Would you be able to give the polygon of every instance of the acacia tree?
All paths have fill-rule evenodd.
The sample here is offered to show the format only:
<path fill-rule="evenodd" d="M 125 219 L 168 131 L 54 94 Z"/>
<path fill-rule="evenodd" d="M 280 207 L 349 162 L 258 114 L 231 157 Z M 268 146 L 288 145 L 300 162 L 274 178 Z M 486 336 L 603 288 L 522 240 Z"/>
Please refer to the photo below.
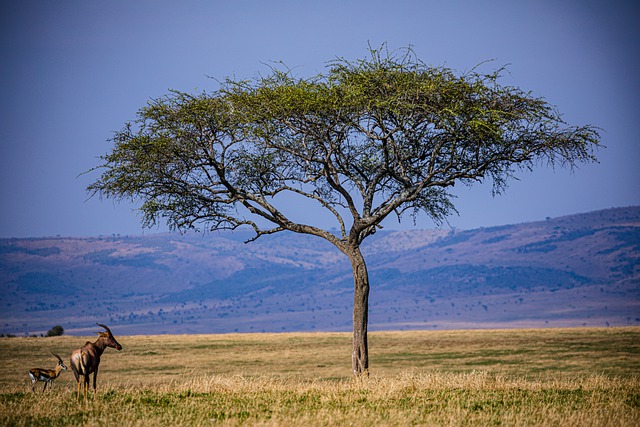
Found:
<path fill-rule="evenodd" d="M 355 62 L 339 58 L 327 64 L 326 72 L 311 78 L 297 78 L 285 67 L 273 67 L 268 75 L 247 81 L 224 80 L 215 91 L 196 94 L 173 92 L 139 109 L 136 119 L 114 135 L 112 151 L 101 158 L 102 175 L 87 189 L 93 194 L 140 202 L 144 226 L 152 226 L 162 219 L 173 229 L 182 230 L 204 227 L 211 230 L 232 229 L 248 224 L 256 233 L 250 240 L 285 230 L 318 236 L 330 242 L 349 258 L 353 270 L 354 286 L 352 367 L 355 376 L 368 371 L 367 341 L 369 278 L 360 246 L 389 215 L 425 214 L 439 224 L 454 210 L 450 190 L 456 183 L 469 184 L 491 180 L 495 193 L 500 193 L 519 169 L 530 169 L 541 163 L 573 167 L 579 163 L 595 161 L 594 151 L 599 142 L 598 129 L 592 126 L 568 126 L 554 106 L 517 88 L 499 84 L 502 69 L 483 75 L 475 69 L 459 75 L 449 68 L 428 66 L 419 60 L 410 48 L 389 53 L 384 47 Z M 285 193 L 311 201 L 333 218 L 339 232 L 330 231 L 312 223 L 293 219 L 280 204 Z"/>

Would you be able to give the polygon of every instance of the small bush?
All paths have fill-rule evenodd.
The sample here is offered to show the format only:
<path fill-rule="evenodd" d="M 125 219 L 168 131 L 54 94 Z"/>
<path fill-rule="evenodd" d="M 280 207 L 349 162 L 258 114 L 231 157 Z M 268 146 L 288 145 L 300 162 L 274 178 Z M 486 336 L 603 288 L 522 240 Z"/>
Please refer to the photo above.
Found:
<path fill-rule="evenodd" d="M 62 326 L 58 325 L 56 325 L 49 330 L 46 335 L 47 337 L 60 336 L 64 334 L 64 329 Z"/>

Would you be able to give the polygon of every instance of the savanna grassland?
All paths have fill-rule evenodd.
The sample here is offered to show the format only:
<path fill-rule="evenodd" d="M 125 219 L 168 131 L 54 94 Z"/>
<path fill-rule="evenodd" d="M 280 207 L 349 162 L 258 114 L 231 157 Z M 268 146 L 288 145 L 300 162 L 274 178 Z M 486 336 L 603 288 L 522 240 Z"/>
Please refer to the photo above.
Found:
<path fill-rule="evenodd" d="M 381 332 L 370 333 L 370 376 L 355 380 L 350 374 L 350 333 L 326 333 L 120 336 L 114 331 L 124 350 L 106 349 L 99 369 L 97 398 L 86 404 L 76 402 L 75 383 L 70 369 L 57 378 L 52 392 L 32 394 L 27 372 L 30 367 L 53 368 L 56 362 L 50 351 L 57 351 L 68 365 L 68 353 L 85 342 L 86 338 L 70 336 L 47 338 L 0 338 L 0 426 L 101 425 L 145 426 L 150 425 L 258 425 L 299 426 L 447 425 L 640 426 L 640 328 L 631 328 Z"/>

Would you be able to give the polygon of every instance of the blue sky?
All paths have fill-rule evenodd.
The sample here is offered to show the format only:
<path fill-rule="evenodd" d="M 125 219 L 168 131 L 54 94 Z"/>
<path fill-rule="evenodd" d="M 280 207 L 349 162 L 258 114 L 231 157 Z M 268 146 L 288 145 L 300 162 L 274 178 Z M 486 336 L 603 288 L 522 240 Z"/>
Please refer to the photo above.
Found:
<path fill-rule="evenodd" d="M 375 47 L 386 42 L 391 50 L 412 45 L 419 58 L 430 65 L 445 65 L 463 72 L 490 58 L 497 67 L 510 63 L 504 83 L 515 85 L 556 105 L 570 124 L 600 126 L 605 148 L 599 152 L 600 163 L 581 167 L 573 172 L 540 166 L 532 173 L 522 173 L 504 194 L 493 199 L 489 185 L 457 189 L 459 216 L 450 217 L 451 226 L 464 229 L 523 222 L 618 206 L 640 205 L 640 146 L 637 131 L 640 110 L 638 29 L 635 2 L 613 1 L 361 1 L 89 1 L 40 1 L 26 0 L 0 3 L 0 52 L 2 56 L 0 110 L 0 237 L 85 236 L 152 233 L 165 229 L 142 230 L 134 205 L 90 198 L 84 189 L 99 173 L 79 174 L 99 164 L 97 157 L 110 149 L 108 139 L 148 101 L 173 89 L 194 92 L 216 87 L 210 77 L 251 78 L 268 71 L 268 62 L 282 60 L 302 77 L 323 72 L 326 62 L 338 57 L 354 59 L 366 56 L 368 43 Z M 402 225 L 388 220 L 386 228 L 409 228 L 414 226 L 409 217 Z M 434 227 L 425 217 L 416 226 Z"/>

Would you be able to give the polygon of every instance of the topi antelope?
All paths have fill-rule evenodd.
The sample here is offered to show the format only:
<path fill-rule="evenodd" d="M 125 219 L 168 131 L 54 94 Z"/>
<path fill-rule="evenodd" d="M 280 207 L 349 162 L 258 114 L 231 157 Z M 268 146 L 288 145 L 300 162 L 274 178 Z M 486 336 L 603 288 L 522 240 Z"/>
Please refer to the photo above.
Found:
<path fill-rule="evenodd" d="M 46 388 L 49 383 L 51 391 L 53 386 L 53 381 L 59 376 L 62 371 L 67 369 L 62 360 L 57 354 L 52 351 L 51 353 L 58 359 L 58 363 L 54 370 L 49 370 L 45 369 L 35 368 L 29 370 L 29 376 L 31 380 L 31 384 L 32 390 L 35 394 L 35 386 L 38 381 L 44 382 L 44 386 L 42 392 L 44 393 Z"/>
<path fill-rule="evenodd" d="M 87 401 L 87 396 L 89 385 L 89 375 L 93 372 L 93 378 L 94 400 L 96 395 L 96 381 L 100 362 L 100 358 L 106 347 L 111 347 L 121 351 L 122 346 L 116 341 L 108 327 L 102 324 L 96 323 L 100 327 L 104 328 L 107 332 L 97 332 L 99 338 L 93 343 L 87 341 L 83 347 L 75 350 L 71 353 L 71 366 L 77 382 L 77 398 L 80 399 L 81 385 L 81 376 L 84 380 L 84 400 Z"/>

